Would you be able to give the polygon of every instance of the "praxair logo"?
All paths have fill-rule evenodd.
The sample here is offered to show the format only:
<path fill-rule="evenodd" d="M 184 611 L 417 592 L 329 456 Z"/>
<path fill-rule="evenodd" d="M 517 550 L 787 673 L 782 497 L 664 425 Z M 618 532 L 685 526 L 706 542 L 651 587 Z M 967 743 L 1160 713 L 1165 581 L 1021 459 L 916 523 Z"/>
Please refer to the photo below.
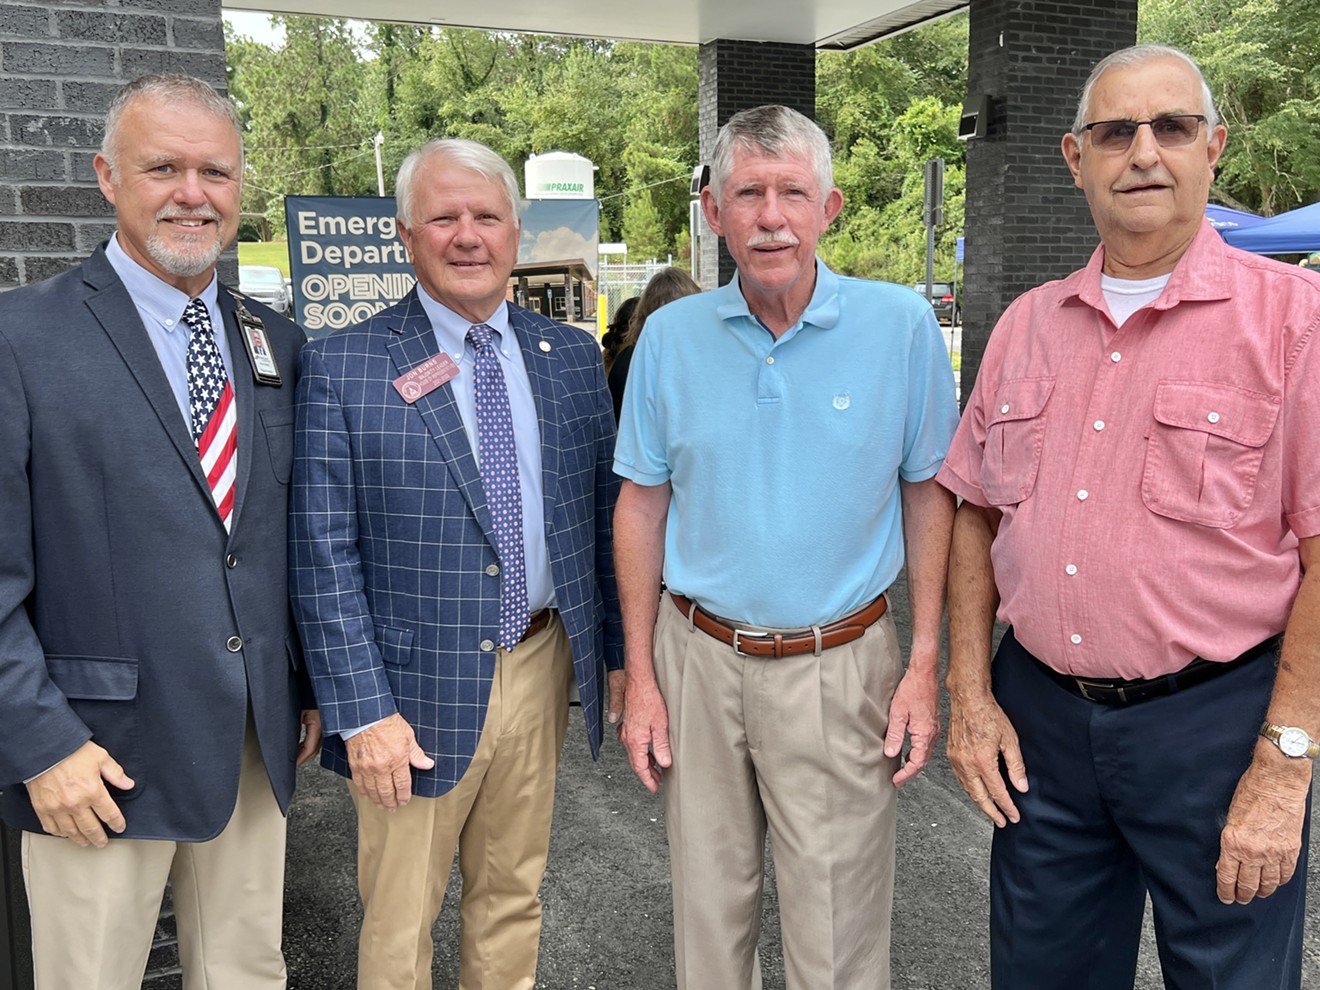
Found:
<path fill-rule="evenodd" d="M 586 190 L 584 183 L 555 182 L 549 182 L 541 184 L 540 189 L 545 192 L 578 193 L 582 193 Z"/>

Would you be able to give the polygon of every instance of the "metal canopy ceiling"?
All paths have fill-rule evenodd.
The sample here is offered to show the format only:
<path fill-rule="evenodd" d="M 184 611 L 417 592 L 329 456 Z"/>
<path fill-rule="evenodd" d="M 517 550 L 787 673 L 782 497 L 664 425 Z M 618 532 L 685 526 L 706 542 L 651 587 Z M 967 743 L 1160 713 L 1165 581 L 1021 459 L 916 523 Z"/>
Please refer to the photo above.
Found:
<path fill-rule="evenodd" d="M 553 4 L 540 0 L 487 0 L 481 3 L 456 3 L 448 0 L 262 0 L 226 0 L 225 9 L 265 11 L 278 6 L 278 12 L 517 32 L 701 45 L 717 39 L 810 44 L 822 49 L 851 49 L 903 31 L 965 8 L 969 0 L 658 0 L 572 0 Z"/>

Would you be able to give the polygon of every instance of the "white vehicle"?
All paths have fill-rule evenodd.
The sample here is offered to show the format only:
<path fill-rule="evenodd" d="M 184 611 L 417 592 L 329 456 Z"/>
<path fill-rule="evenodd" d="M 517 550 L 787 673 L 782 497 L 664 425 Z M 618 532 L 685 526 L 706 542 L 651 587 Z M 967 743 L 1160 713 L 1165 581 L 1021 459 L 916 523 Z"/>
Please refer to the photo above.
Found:
<path fill-rule="evenodd" d="M 276 267 L 253 265 L 241 265 L 239 269 L 239 291 L 244 295 L 254 299 L 270 307 L 280 314 L 287 315 L 291 312 L 291 295 L 280 270 Z"/>

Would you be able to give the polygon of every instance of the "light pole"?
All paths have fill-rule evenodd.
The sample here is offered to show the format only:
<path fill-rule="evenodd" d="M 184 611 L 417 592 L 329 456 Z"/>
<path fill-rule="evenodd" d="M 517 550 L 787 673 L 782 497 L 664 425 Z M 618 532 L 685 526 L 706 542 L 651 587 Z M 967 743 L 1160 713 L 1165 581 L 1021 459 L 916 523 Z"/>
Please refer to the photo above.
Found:
<path fill-rule="evenodd" d="M 381 198 L 385 196 L 385 191 L 382 161 L 382 148 L 384 140 L 383 132 L 378 130 L 377 134 L 373 137 L 376 170 L 378 183 L 378 194 Z"/>

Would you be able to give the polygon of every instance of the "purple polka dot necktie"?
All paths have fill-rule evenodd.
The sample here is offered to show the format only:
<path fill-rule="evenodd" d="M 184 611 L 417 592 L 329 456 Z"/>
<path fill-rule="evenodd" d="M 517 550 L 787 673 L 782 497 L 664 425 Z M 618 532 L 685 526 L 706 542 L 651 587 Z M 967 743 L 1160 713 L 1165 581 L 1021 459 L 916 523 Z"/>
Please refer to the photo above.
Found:
<path fill-rule="evenodd" d="M 474 373 L 474 394 L 481 475 L 501 564 L 501 597 L 499 646 L 510 651 L 518 644 L 529 623 L 530 614 L 525 569 L 521 489 L 513 425 L 506 383 L 493 343 L 493 329 L 485 324 L 472 325 L 467 336 L 475 350 Z"/>

